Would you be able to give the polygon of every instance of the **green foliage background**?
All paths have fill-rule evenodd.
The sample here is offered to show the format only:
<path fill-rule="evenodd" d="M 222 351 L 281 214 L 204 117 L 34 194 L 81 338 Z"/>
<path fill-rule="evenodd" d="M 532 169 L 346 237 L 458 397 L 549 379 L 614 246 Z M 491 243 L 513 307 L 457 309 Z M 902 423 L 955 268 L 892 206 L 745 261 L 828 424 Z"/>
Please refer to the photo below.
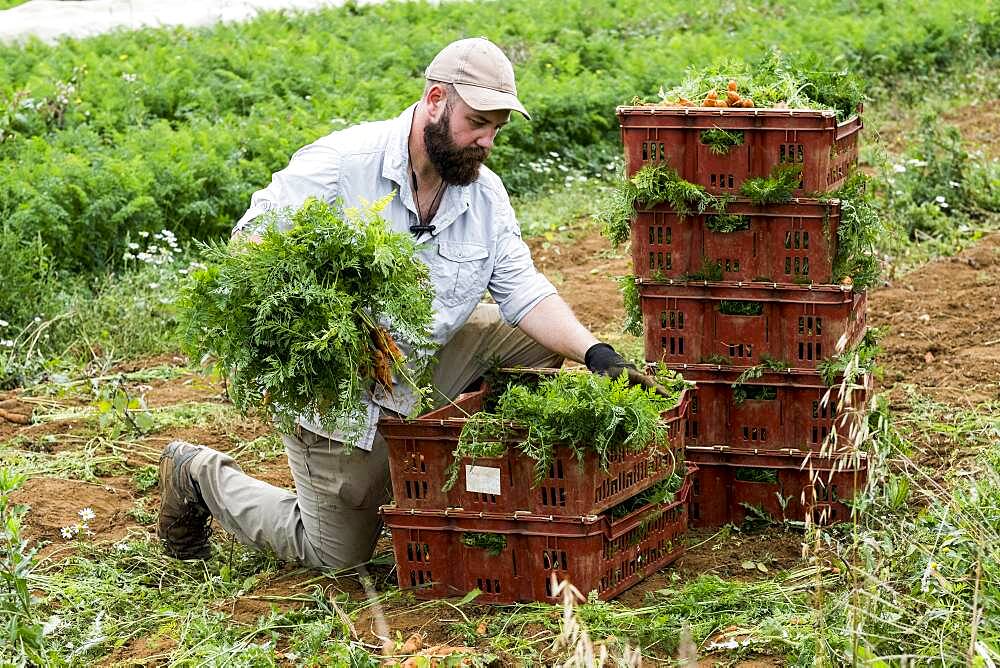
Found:
<path fill-rule="evenodd" d="M 989 5 L 969 0 L 930 4 L 914 0 L 798 2 L 763 5 L 745 0 L 712 6 L 689 0 L 651 9 L 639 0 L 549 3 L 515 0 L 502 3 L 394 3 L 361 7 L 353 4 L 312 14 L 270 13 L 250 22 L 196 30 L 183 28 L 121 32 L 49 46 L 36 41 L 0 48 L 0 237 L 8 261 L 0 269 L 0 282 L 23 292 L 40 290 L 49 273 L 91 271 L 119 265 L 124 244 L 140 230 L 174 229 L 180 238 L 210 238 L 225 234 L 247 205 L 249 196 L 303 144 L 350 124 L 394 116 L 420 95 L 423 69 L 441 46 L 455 38 L 484 34 L 499 43 L 514 59 L 521 96 L 533 114 L 533 122 L 514 121 L 490 159 L 513 193 L 531 192 L 547 181 L 527 163 L 556 151 L 569 167 L 596 172 L 619 150 L 614 105 L 681 79 L 685 67 L 706 65 L 722 58 L 757 58 L 774 44 L 791 54 L 807 52 L 833 65 L 880 77 L 943 67 L 960 51 L 997 52 L 1000 20 Z M 7 293 L 0 297 L 0 313 L 18 324 L 35 315 L 38 307 L 21 305 Z"/>

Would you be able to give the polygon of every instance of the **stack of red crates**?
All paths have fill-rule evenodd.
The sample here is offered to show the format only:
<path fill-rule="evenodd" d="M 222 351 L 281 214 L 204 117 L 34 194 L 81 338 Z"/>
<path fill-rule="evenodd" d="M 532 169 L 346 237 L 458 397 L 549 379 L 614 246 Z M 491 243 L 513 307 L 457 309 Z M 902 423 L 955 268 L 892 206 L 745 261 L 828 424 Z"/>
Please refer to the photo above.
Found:
<path fill-rule="evenodd" d="M 552 583 L 567 579 L 582 592 L 596 591 L 602 599 L 611 598 L 683 554 L 682 534 L 687 530 L 688 511 L 693 482 L 684 465 L 685 419 L 690 400 L 686 391 L 675 408 L 666 414 L 667 440 L 648 452 L 615 455 L 603 470 L 594 454 L 579 461 L 569 448 L 556 446 L 551 464 L 540 481 L 535 480 L 535 461 L 521 454 L 512 440 L 503 456 L 460 459 L 455 485 L 444 491 L 453 453 L 469 416 L 483 409 L 490 387 L 460 395 L 454 402 L 415 419 L 381 419 L 380 430 L 387 442 L 394 503 L 381 509 L 392 535 L 399 585 L 421 598 L 461 596 L 475 589 L 480 590 L 479 602 L 557 601 Z M 677 472 L 685 479 L 673 502 L 622 505 Z"/>
<path fill-rule="evenodd" d="M 663 362 L 696 383 L 686 427 L 687 460 L 697 466 L 690 503 L 690 525 L 707 526 L 741 522 L 750 514 L 766 514 L 776 519 L 832 522 L 850 516 L 845 501 L 865 482 L 866 464 L 850 446 L 871 382 L 839 392 L 826 386 L 816 369 L 819 362 L 858 342 L 866 331 L 866 294 L 832 282 L 841 207 L 839 201 L 821 196 L 839 189 L 856 165 L 861 121 L 859 114 L 839 124 L 833 111 L 642 106 L 618 108 L 629 178 L 647 164 L 665 164 L 711 193 L 733 197 L 725 209 L 728 232 L 711 231 L 719 211 L 682 215 L 665 204 L 637 210 L 632 224 L 631 247 L 642 312 L 647 362 Z M 738 195 L 745 179 L 768 176 L 775 166 L 800 165 L 801 181 L 796 200 L 772 206 L 758 206 Z M 721 156 L 702 141 L 702 132 L 721 128 L 743 139 Z M 685 279 L 700 273 L 713 266 L 715 281 Z M 750 367 L 757 367 L 754 378 L 739 378 Z M 776 360 L 790 367 L 777 372 Z"/>

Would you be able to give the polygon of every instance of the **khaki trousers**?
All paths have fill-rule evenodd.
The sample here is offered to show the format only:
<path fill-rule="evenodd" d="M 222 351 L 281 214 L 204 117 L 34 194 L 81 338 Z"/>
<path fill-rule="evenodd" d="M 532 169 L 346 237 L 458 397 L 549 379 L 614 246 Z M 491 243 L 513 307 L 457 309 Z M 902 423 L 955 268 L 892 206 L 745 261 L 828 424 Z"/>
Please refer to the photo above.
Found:
<path fill-rule="evenodd" d="M 382 528 L 378 507 L 391 499 L 387 446 L 381 434 L 377 434 L 371 452 L 345 446 L 300 428 L 297 433 L 282 436 L 295 486 L 295 493 L 249 477 L 230 456 L 205 447 L 191 462 L 190 471 L 210 511 L 221 526 L 243 544 L 273 551 L 279 558 L 316 567 L 347 568 L 369 561 Z M 466 324 L 440 352 L 433 382 L 437 390 L 451 400 L 480 376 L 497 360 L 507 366 L 557 367 L 563 360 L 520 331 L 503 323 L 495 304 L 479 304 Z"/>

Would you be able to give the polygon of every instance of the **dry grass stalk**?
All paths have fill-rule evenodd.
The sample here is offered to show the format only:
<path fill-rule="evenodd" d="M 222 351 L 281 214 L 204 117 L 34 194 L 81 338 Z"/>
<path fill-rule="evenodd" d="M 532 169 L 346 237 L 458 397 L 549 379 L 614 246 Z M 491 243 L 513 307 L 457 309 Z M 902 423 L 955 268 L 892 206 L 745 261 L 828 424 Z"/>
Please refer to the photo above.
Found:
<path fill-rule="evenodd" d="M 620 658 L 610 656 L 607 646 L 603 644 L 595 645 L 581 621 L 576 614 L 576 603 L 586 603 L 586 597 L 567 580 L 558 581 L 554 572 L 551 576 L 553 595 L 562 597 L 563 611 L 563 622 L 561 634 L 555 639 L 553 649 L 560 651 L 571 651 L 569 658 L 561 664 L 562 668 L 604 668 L 605 666 L 616 665 L 626 668 L 642 668 L 642 651 L 626 644 Z"/>

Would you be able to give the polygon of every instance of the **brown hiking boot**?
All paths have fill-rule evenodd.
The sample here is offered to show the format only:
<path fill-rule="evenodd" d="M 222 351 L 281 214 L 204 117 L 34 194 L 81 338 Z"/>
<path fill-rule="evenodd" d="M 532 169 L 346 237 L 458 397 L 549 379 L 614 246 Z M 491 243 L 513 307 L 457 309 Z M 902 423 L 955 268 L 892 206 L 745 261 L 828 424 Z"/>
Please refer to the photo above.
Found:
<path fill-rule="evenodd" d="M 157 532 L 167 554 L 177 559 L 207 559 L 211 553 L 209 542 L 211 531 L 210 525 L 212 517 L 189 473 L 191 459 L 203 449 L 199 447 L 182 441 L 172 441 L 164 450 L 159 461 L 159 479 L 161 498 Z"/>

